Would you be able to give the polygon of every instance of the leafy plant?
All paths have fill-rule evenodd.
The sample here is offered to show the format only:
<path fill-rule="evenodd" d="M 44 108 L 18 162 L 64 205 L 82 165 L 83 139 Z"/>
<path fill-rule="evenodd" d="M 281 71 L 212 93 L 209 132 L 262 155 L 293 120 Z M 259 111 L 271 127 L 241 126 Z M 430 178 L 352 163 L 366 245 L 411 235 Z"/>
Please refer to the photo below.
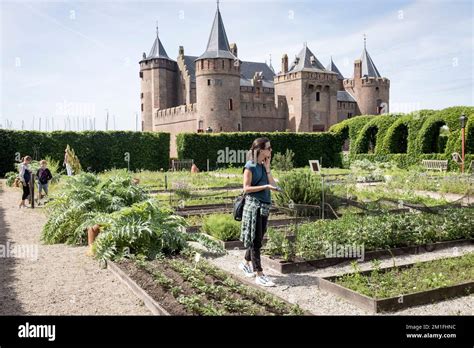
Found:
<path fill-rule="evenodd" d="M 206 233 L 220 240 L 225 241 L 238 240 L 240 236 L 240 223 L 233 219 L 232 215 L 228 214 L 211 214 L 203 218 L 202 230 Z"/>
<path fill-rule="evenodd" d="M 381 298 L 392 297 L 444 287 L 450 286 L 468 281 L 474 280 L 474 254 L 470 253 L 463 256 L 418 263 L 408 268 L 400 268 L 396 267 L 386 271 L 381 270 L 379 261 L 373 264 L 373 270 L 367 274 L 361 275 L 359 267 L 356 268 L 354 273 L 347 274 L 336 279 L 336 283 L 373 298 Z"/>
<path fill-rule="evenodd" d="M 290 149 L 286 149 L 286 152 L 283 154 L 279 152 L 278 152 L 273 156 L 272 161 L 272 167 L 276 170 L 285 171 L 289 171 L 293 169 L 293 164 L 294 152 Z"/>

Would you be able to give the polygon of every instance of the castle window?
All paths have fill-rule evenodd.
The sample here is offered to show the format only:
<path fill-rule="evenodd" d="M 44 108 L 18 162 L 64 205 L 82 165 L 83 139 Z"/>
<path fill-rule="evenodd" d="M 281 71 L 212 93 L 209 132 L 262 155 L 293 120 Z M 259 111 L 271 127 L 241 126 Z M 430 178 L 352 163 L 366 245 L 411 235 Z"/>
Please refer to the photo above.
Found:
<path fill-rule="evenodd" d="M 205 61 L 201 60 L 201 70 L 204 69 L 204 62 Z"/>
<path fill-rule="evenodd" d="M 241 125 L 242 124 L 238 123 L 238 131 L 241 131 Z"/>
<path fill-rule="evenodd" d="M 207 85 L 210 86 L 211 84 L 211 79 L 208 79 L 207 81 Z"/>
<path fill-rule="evenodd" d="M 232 112 L 233 108 L 233 100 L 231 99 L 229 99 L 229 110 L 231 110 Z"/>
<path fill-rule="evenodd" d="M 144 72 L 140 71 L 139 76 L 141 78 L 143 78 L 143 73 Z"/>
<path fill-rule="evenodd" d="M 143 97 L 143 93 L 141 93 L 141 100 Z"/>
<path fill-rule="evenodd" d="M 316 92 L 316 101 L 319 102 L 320 100 L 320 92 Z"/>
<path fill-rule="evenodd" d="M 266 104 L 263 104 L 263 108 L 266 108 Z"/>
<path fill-rule="evenodd" d="M 144 107 L 142 102 L 141 107 L 141 111 L 143 112 L 144 111 Z"/>
<path fill-rule="evenodd" d="M 226 61 L 222 60 L 222 69 L 226 68 L 225 67 L 225 62 Z"/>
<path fill-rule="evenodd" d="M 347 118 L 350 118 L 354 115 L 352 113 L 348 113 Z"/>

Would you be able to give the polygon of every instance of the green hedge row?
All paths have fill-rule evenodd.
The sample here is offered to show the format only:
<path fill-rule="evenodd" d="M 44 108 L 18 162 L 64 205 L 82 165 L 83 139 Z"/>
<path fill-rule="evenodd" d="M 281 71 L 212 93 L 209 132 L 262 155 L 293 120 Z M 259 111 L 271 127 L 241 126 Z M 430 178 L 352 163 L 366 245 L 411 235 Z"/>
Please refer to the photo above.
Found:
<path fill-rule="evenodd" d="M 130 155 L 130 170 L 145 169 L 152 170 L 169 169 L 170 137 L 169 133 L 118 131 L 87 131 L 81 132 L 59 131 L 49 132 L 0 130 L 1 145 L 0 150 L 0 177 L 9 171 L 13 171 L 17 152 L 21 156 L 29 155 L 38 160 L 48 156 L 63 162 L 65 146 L 69 144 L 74 150 L 79 159 L 84 170 L 90 170 L 96 172 L 114 168 L 128 168 L 124 157 L 127 151 Z"/>
<path fill-rule="evenodd" d="M 461 127 L 459 117 L 464 112 L 468 118 L 466 129 L 466 154 L 472 154 L 474 150 L 474 107 L 459 106 L 447 108 L 442 110 L 421 110 L 405 115 L 394 114 L 379 116 L 358 116 L 344 121 L 330 128 L 330 132 L 336 136 L 341 147 L 346 138 L 350 140 L 350 160 L 365 159 L 380 161 L 390 159 L 396 162 L 403 168 L 414 164 L 420 164 L 422 159 L 446 159 L 451 160 L 451 154 L 455 152 L 461 153 Z M 439 136 L 439 132 L 442 125 L 449 126 L 449 135 L 446 140 Z M 450 161 L 450 169 L 458 168 L 456 163 Z M 369 145 L 375 142 L 375 147 Z"/>
<path fill-rule="evenodd" d="M 239 132 L 237 133 L 218 133 L 212 134 L 203 133 L 184 133 L 178 134 L 176 139 L 178 156 L 179 159 L 193 159 L 195 164 L 201 169 L 206 169 L 208 158 L 210 164 L 210 168 L 234 166 L 240 166 L 242 163 L 228 163 L 234 159 L 224 154 L 232 154 L 231 150 L 244 152 L 249 150 L 253 141 L 259 137 L 266 137 L 270 139 L 274 154 L 278 152 L 283 153 L 288 149 L 292 150 L 295 154 L 293 161 L 295 167 L 301 167 L 308 166 L 308 160 L 320 160 L 322 157 L 322 165 L 325 167 L 338 167 L 342 165 L 342 159 L 340 153 L 340 148 L 338 137 L 334 134 L 328 132 L 324 133 L 300 133 L 278 132 L 264 132 L 260 133 L 252 132 Z M 219 159 L 220 154 L 224 162 L 217 163 Z M 236 160 L 242 157 L 236 156 Z"/>

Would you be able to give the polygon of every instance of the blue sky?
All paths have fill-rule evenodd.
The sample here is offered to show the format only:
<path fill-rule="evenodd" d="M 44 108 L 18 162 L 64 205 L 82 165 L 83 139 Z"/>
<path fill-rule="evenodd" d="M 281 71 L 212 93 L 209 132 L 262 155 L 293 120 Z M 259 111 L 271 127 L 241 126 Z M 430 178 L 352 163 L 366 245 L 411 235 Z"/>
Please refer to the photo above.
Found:
<path fill-rule="evenodd" d="M 110 115 L 109 129 L 122 129 L 135 129 L 135 115 L 140 109 L 139 61 L 143 52 L 149 52 L 155 36 L 155 21 L 159 23 L 160 37 L 169 56 L 175 60 L 180 45 L 184 46 L 185 54 L 200 55 L 205 49 L 216 6 L 215 1 L 17 1 L 0 1 L 0 43 L 1 59 L 0 124 L 25 129 L 38 128 L 40 117 L 43 131 L 47 122 L 50 130 L 53 117 L 55 129 L 64 128 L 66 114 L 71 115 L 71 126 L 82 129 L 88 117 L 96 122 L 96 129 L 104 129 L 106 108 Z M 241 60 L 268 61 L 271 53 L 274 69 L 279 72 L 281 56 L 285 53 L 292 59 L 305 42 L 323 64 L 327 65 L 331 56 L 345 77 L 352 77 L 354 60 L 360 56 L 363 46 L 363 35 L 367 34 L 367 48 L 381 74 L 391 80 L 390 111 L 409 111 L 424 108 L 437 109 L 455 105 L 474 105 L 473 84 L 474 77 L 473 54 L 474 44 L 473 3 L 467 0 L 443 1 L 369 1 L 363 0 L 327 1 L 239 1 L 221 0 L 220 7 L 229 40 L 237 43 Z"/>

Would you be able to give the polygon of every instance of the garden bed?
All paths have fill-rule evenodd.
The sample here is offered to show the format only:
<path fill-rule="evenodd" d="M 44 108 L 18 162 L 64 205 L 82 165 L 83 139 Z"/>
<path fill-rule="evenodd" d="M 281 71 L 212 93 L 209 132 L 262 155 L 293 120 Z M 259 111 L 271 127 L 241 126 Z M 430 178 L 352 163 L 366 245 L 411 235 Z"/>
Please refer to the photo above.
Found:
<path fill-rule="evenodd" d="M 419 263 L 380 269 L 376 265 L 375 269 L 362 272 L 358 271 L 340 276 L 327 277 L 318 279 L 318 285 L 320 289 L 333 293 L 347 300 L 357 306 L 372 312 L 391 312 L 414 306 L 428 304 L 456 297 L 470 295 L 474 290 L 474 254 L 468 254 L 460 257 L 435 260 Z"/>
<path fill-rule="evenodd" d="M 134 291 L 155 314 L 170 315 L 301 315 L 305 313 L 302 309 L 279 298 L 254 287 L 246 285 L 204 260 L 194 262 L 184 256 L 150 261 L 138 261 L 124 260 L 111 265 L 111 269 L 118 268 L 122 274 L 119 278 L 139 290 Z"/>
<path fill-rule="evenodd" d="M 261 255 L 262 261 L 266 267 L 270 268 L 283 274 L 310 271 L 315 269 L 328 267 L 359 258 L 357 257 L 341 257 L 325 258 L 310 260 L 305 260 L 301 258 L 297 258 L 293 261 L 286 261 L 281 258 L 265 255 Z M 370 251 L 364 253 L 364 261 L 368 261 L 380 258 L 383 258 L 395 256 L 416 254 L 449 248 L 472 244 L 474 240 L 472 239 L 462 239 L 464 240 L 459 240 L 439 242 L 421 245 Z"/>

